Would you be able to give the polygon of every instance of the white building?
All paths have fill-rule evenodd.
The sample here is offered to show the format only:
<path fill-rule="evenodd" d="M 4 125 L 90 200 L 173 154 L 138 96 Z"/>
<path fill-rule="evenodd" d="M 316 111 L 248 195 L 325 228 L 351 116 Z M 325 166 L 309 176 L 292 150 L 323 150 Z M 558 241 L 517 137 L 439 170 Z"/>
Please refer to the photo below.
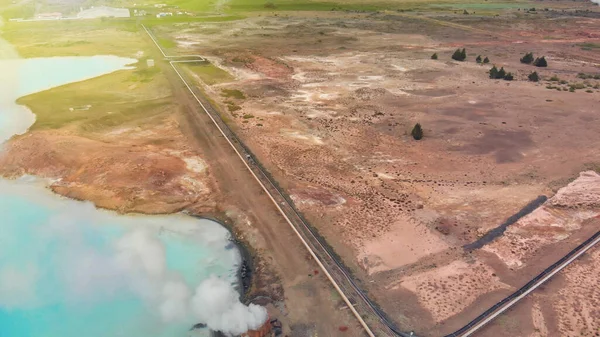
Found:
<path fill-rule="evenodd" d="M 129 9 L 123 8 L 118 8 L 103 6 L 99 6 L 97 7 L 92 7 L 89 9 L 80 11 L 77 15 L 77 18 L 84 19 L 91 19 L 105 17 L 130 17 L 130 13 Z"/>

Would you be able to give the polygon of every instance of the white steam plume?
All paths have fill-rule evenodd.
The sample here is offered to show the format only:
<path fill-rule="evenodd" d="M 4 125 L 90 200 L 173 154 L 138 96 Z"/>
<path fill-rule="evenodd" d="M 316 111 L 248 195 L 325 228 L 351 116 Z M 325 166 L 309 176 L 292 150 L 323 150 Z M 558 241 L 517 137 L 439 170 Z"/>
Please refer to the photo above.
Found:
<path fill-rule="evenodd" d="M 238 295 L 232 287 L 223 280 L 215 277 L 211 277 L 200 284 L 196 289 L 192 302 L 192 309 L 198 319 L 206 324 L 214 330 L 222 331 L 226 331 L 231 334 L 238 335 L 243 333 L 251 329 L 257 329 L 266 321 L 267 317 L 266 311 L 263 307 L 252 304 L 246 306 L 238 301 Z"/>
<path fill-rule="evenodd" d="M 74 303 L 99 301 L 125 294 L 135 294 L 146 303 L 164 323 L 190 324 L 203 323 L 209 328 L 230 335 L 240 334 L 250 329 L 258 329 L 267 319 L 266 309 L 255 305 L 247 306 L 241 303 L 237 291 L 229 281 L 212 276 L 191 288 L 179 273 L 167 267 L 166 248 L 155 232 L 146 228 L 134 230 L 115 240 L 112 246 L 90 244 L 89 238 L 97 233 L 90 226 L 89 214 L 96 211 L 92 204 L 78 204 L 77 207 L 68 207 L 69 211 L 54 215 L 37 231 L 31 232 L 35 245 L 25 251 L 34 257 L 46 252 L 48 246 L 57 247 L 51 258 L 54 262 L 53 269 L 60 273 L 59 281 L 65 284 L 67 298 L 51 299 L 47 301 L 64 300 Z M 27 309 L 45 304 L 46 298 L 36 298 L 36 289 L 47 281 L 42 273 L 44 265 L 36 265 L 39 261 L 32 261 L 31 265 L 19 266 L 0 264 L 0 309 Z M 18 236 L 19 226 L 9 226 L 0 231 L 0 258 L 17 245 L 12 239 Z M 219 235 L 213 230 L 204 234 L 216 236 L 210 240 L 217 241 Z M 9 186 L 0 179 L 0 189 Z"/>
<path fill-rule="evenodd" d="M 191 318 L 200 323 L 206 324 L 210 329 L 220 331 L 229 335 L 238 335 L 252 329 L 258 329 L 267 319 L 267 314 L 264 308 L 253 304 L 246 306 L 239 301 L 238 293 L 228 281 L 212 276 L 199 284 L 193 293 L 179 275 L 167 273 L 165 249 L 161 241 L 151 235 L 148 231 L 138 230 L 126 235 L 117 242 L 114 260 L 119 270 L 126 275 L 131 289 L 136 291 L 141 297 L 155 303 L 164 322 L 184 321 Z"/>

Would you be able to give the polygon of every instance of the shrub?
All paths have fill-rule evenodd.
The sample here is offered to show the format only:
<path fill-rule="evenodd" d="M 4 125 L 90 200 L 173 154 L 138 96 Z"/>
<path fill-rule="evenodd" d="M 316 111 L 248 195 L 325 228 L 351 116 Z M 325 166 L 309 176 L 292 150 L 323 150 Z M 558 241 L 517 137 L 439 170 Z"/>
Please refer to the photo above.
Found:
<path fill-rule="evenodd" d="M 438 58 L 438 57 L 437 53 L 434 53 L 431 57 L 432 60 L 437 60 Z"/>
<path fill-rule="evenodd" d="M 540 57 L 542 58 L 536 58 L 536 59 L 533 63 L 534 66 L 539 67 L 547 67 L 547 61 L 546 61 L 544 56 Z"/>
<path fill-rule="evenodd" d="M 489 71 L 489 78 L 494 79 L 496 79 L 498 74 L 498 68 L 497 70 L 496 66 L 493 66 Z"/>
<path fill-rule="evenodd" d="M 423 131 L 421 126 L 418 122 L 413 128 L 411 132 L 412 137 L 416 140 L 421 140 L 423 137 Z"/>
<path fill-rule="evenodd" d="M 485 57 L 483 61 L 484 64 L 486 64 L 490 62 L 489 58 L 487 57 Z"/>
<path fill-rule="evenodd" d="M 495 67 L 497 66 L 493 66 L 490 70 L 489 73 L 489 77 L 492 79 L 506 79 L 507 74 L 503 67 L 499 70 Z M 513 79 L 513 75 L 511 73 L 510 75 L 510 79 L 508 79 L 506 80 L 511 80 Z"/>
<path fill-rule="evenodd" d="M 464 61 L 466 58 L 466 50 L 463 48 L 462 50 L 458 49 L 453 53 L 452 58 L 453 59 L 459 61 Z"/>
<path fill-rule="evenodd" d="M 501 69 L 498 71 L 497 76 L 496 78 L 501 79 L 505 77 L 506 76 L 506 72 L 502 66 Z"/>
<path fill-rule="evenodd" d="M 267 2 L 264 4 L 264 8 L 273 9 L 277 8 L 276 7 L 274 3 L 272 2 Z"/>
<path fill-rule="evenodd" d="M 588 90 L 590 89 L 586 90 L 586 93 L 593 93 L 593 90 Z"/>
<path fill-rule="evenodd" d="M 555 81 L 557 82 L 561 80 L 555 75 L 553 76 L 548 80 L 551 81 Z"/>
<path fill-rule="evenodd" d="M 572 85 L 569 89 L 569 92 L 575 92 L 575 89 Z"/>
<path fill-rule="evenodd" d="M 504 80 L 511 81 L 515 78 L 513 76 L 512 73 L 509 72 L 504 76 Z"/>
<path fill-rule="evenodd" d="M 535 71 L 533 72 L 529 75 L 528 76 L 529 81 L 536 82 L 540 81 L 539 80 L 539 75 Z"/>
<path fill-rule="evenodd" d="M 478 55 L 476 59 L 477 64 L 478 63 L 482 63 L 482 60 L 481 55 Z"/>
<path fill-rule="evenodd" d="M 520 60 L 521 63 L 527 64 L 531 64 L 534 60 L 533 53 L 530 52 L 530 53 L 525 54 Z"/>

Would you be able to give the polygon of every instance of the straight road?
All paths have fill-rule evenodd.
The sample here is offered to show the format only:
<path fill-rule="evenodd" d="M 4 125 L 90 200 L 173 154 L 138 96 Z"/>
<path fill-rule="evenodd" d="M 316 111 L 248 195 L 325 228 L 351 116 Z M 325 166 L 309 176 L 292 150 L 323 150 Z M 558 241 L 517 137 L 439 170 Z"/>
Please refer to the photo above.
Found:
<path fill-rule="evenodd" d="M 389 321 L 381 311 L 366 295 L 358 286 L 356 282 L 341 261 L 339 261 L 324 239 L 309 225 L 297 211 L 288 196 L 279 188 L 277 183 L 263 167 L 252 153 L 241 141 L 222 119 L 220 115 L 210 104 L 198 87 L 194 86 L 185 71 L 179 65 L 185 63 L 204 62 L 204 57 L 197 55 L 190 55 L 170 56 L 165 54 L 151 31 L 143 25 L 145 31 L 178 77 L 188 90 L 200 108 L 198 112 L 206 114 L 220 133 L 230 145 L 244 165 L 300 240 L 344 301 L 353 314 L 370 337 L 381 336 L 396 336 L 407 337 L 411 335 L 400 331 Z"/>

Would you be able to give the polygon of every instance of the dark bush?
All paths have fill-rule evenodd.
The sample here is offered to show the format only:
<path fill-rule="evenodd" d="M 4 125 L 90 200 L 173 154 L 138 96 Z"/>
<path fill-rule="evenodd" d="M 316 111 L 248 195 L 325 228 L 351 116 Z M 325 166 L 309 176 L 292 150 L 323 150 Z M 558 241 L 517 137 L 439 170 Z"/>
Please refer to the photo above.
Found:
<path fill-rule="evenodd" d="M 508 72 L 504 77 L 504 80 L 508 81 L 512 81 L 514 78 L 512 74 L 513 73 Z"/>
<path fill-rule="evenodd" d="M 453 53 L 452 58 L 453 59 L 459 61 L 464 61 L 466 58 L 466 50 L 463 48 L 462 50 L 458 49 Z"/>
<path fill-rule="evenodd" d="M 533 53 L 530 52 L 530 53 L 525 54 L 520 60 L 521 63 L 527 64 L 531 64 L 534 60 Z"/>
<path fill-rule="evenodd" d="M 501 69 L 498 71 L 497 76 L 496 78 L 498 79 L 502 79 L 506 76 L 506 72 L 502 66 Z"/>
<path fill-rule="evenodd" d="M 486 64 L 490 62 L 489 58 L 487 57 L 485 57 L 483 61 L 484 64 Z"/>
<path fill-rule="evenodd" d="M 536 82 L 540 81 L 539 80 L 539 74 L 538 76 L 537 72 L 532 72 L 528 77 L 529 81 Z"/>
<path fill-rule="evenodd" d="M 478 55 L 476 59 L 477 64 L 478 63 L 482 63 L 482 60 L 481 55 Z"/>
<path fill-rule="evenodd" d="M 498 68 L 497 70 L 496 66 L 493 66 L 489 71 L 489 77 L 492 79 L 496 79 L 498 74 Z"/>
<path fill-rule="evenodd" d="M 421 126 L 418 122 L 413 128 L 411 132 L 412 137 L 416 140 L 421 140 L 423 137 L 423 131 Z"/>
<path fill-rule="evenodd" d="M 489 76 L 491 79 L 495 79 L 496 78 L 498 73 L 498 69 L 494 66 L 489 70 Z"/>
<path fill-rule="evenodd" d="M 547 67 L 547 61 L 546 61 L 544 56 L 541 57 L 536 59 L 533 63 L 534 66 L 539 67 Z"/>
<path fill-rule="evenodd" d="M 431 59 L 436 60 L 438 59 L 438 57 L 437 53 L 434 53 L 431 57 Z"/>

